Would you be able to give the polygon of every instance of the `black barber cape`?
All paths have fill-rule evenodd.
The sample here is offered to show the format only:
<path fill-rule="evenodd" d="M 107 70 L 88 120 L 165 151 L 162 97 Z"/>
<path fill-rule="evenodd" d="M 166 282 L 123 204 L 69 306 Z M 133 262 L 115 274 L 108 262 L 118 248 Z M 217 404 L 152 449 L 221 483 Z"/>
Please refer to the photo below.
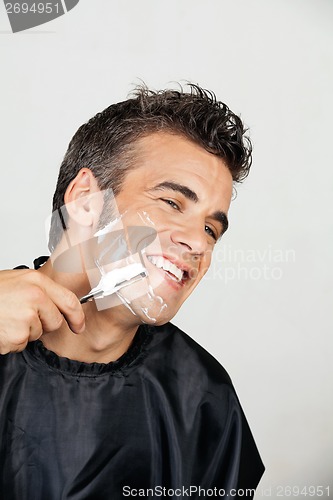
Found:
<path fill-rule="evenodd" d="M 0 500 L 114 500 L 137 497 L 156 498 L 197 498 L 207 496 L 222 498 L 231 492 L 232 498 L 253 498 L 250 492 L 243 491 L 256 487 L 264 469 L 250 430 L 228 375 L 218 362 L 192 339 L 171 324 L 159 327 L 141 326 L 129 350 L 118 361 L 107 364 L 94 363 L 90 364 L 59 357 L 44 347 L 41 341 L 31 342 L 23 352 L 0 356 Z"/>

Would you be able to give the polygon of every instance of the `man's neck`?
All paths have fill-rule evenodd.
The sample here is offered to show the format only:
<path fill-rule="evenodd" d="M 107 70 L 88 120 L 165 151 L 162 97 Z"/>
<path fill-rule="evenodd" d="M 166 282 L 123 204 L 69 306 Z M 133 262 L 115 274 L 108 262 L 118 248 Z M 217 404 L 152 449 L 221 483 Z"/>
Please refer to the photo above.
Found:
<path fill-rule="evenodd" d="M 94 302 L 87 302 L 83 307 L 86 318 L 86 328 L 84 332 L 79 334 L 73 334 L 65 320 L 57 331 L 42 334 L 41 339 L 46 348 L 54 352 L 60 356 L 89 363 L 95 362 L 106 363 L 119 359 L 128 349 L 132 342 L 139 325 L 134 322 L 126 320 L 127 314 L 122 314 L 121 306 L 115 307 L 102 311 L 98 311 Z M 66 287 L 72 291 L 78 296 L 86 294 L 89 290 L 89 283 L 79 275 L 71 275 L 67 273 L 58 273 L 52 268 L 52 264 L 48 261 L 39 271 L 46 275 L 58 283 Z"/>

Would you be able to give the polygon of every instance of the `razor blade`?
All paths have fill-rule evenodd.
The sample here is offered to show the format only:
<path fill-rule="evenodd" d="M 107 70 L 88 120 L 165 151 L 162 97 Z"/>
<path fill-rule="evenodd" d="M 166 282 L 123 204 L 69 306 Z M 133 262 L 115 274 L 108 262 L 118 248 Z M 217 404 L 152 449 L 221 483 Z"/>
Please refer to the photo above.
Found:
<path fill-rule="evenodd" d="M 146 269 L 140 264 L 132 264 L 119 269 L 115 269 L 104 275 L 102 277 L 98 285 L 94 288 L 86 295 L 80 298 L 80 303 L 82 304 L 94 299 L 103 298 L 117 292 L 121 289 L 130 285 L 148 276 Z"/>

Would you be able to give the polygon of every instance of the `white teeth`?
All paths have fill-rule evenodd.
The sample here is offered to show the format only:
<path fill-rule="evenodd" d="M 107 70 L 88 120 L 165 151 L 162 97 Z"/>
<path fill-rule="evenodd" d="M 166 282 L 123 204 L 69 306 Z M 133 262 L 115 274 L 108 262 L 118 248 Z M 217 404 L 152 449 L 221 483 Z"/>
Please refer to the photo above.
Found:
<path fill-rule="evenodd" d="M 183 271 L 180 269 L 174 264 L 167 259 L 164 258 L 160 256 L 156 257 L 157 256 L 147 256 L 148 260 L 158 268 L 161 268 L 170 273 L 179 281 L 181 281 L 183 277 Z"/>

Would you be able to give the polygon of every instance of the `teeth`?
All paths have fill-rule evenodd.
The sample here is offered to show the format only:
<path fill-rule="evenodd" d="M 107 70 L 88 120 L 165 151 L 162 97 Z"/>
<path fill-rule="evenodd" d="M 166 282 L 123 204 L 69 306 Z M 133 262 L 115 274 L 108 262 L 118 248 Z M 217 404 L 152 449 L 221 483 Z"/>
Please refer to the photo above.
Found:
<path fill-rule="evenodd" d="M 161 268 L 175 276 L 175 278 L 179 281 L 181 281 L 183 277 L 183 271 L 180 269 L 174 264 L 167 259 L 164 258 L 160 256 L 157 257 L 153 256 L 147 256 L 148 260 L 158 268 Z"/>

